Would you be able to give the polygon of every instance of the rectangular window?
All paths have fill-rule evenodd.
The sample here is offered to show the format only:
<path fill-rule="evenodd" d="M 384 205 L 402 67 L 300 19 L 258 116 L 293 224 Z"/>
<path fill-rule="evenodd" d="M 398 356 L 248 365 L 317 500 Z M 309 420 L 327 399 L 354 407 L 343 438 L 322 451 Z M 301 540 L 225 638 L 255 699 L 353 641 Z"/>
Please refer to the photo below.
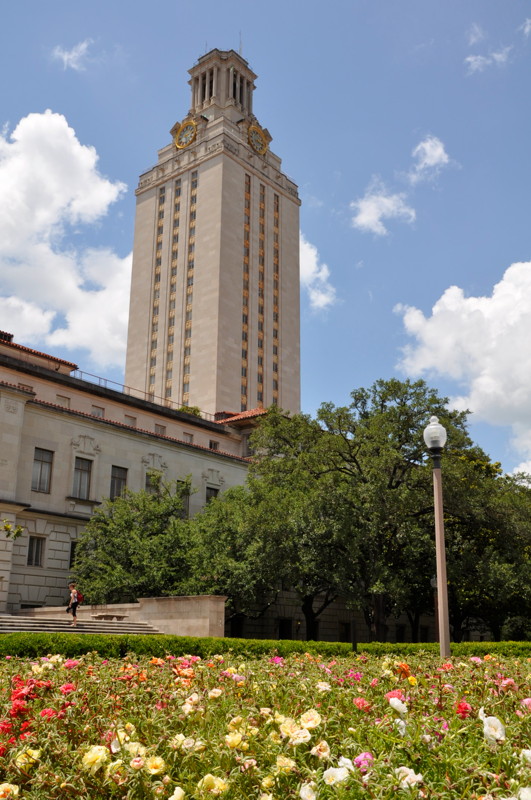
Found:
<path fill-rule="evenodd" d="M 165 435 L 166 433 L 166 426 L 164 425 L 159 424 L 155 424 L 155 433 L 158 435 Z"/>
<path fill-rule="evenodd" d="M 30 566 L 43 567 L 44 547 L 45 538 L 41 537 L 29 536 L 29 543 L 27 561 L 27 565 Z"/>
<path fill-rule="evenodd" d="M 98 406 L 92 405 L 91 412 L 92 415 L 99 418 L 103 418 L 104 416 L 104 408 Z"/>
<path fill-rule="evenodd" d="M 125 424 L 131 427 L 136 427 L 137 422 L 137 418 L 133 416 L 128 415 L 124 415 L 124 420 Z"/>
<path fill-rule="evenodd" d="M 209 449 L 217 451 L 219 448 L 219 442 L 214 440 L 210 440 L 209 443 Z"/>
<path fill-rule="evenodd" d="M 154 470 L 149 470 L 146 472 L 145 483 L 145 491 L 149 494 L 157 494 L 157 489 L 161 475 L 158 471 Z"/>
<path fill-rule="evenodd" d="M 122 495 L 126 487 L 127 479 L 127 469 L 122 467 L 112 465 L 111 470 L 110 499 L 113 500 Z"/>
<path fill-rule="evenodd" d="M 73 490 L 73 497 L 80 499 L 88 499 L 90 492 L 90 485 L 92 466 L 92 460 L 76 457 L 75 460 Z"/>
<path fill-rule="evenodd" d="M 61 406 L 67 408 L 71 407 L 70 406 L 70 398 L 66 396 L 60 395 L 56 395 L 56 403 Z"/>
<path fill-rule="evenodd" d="M 41 448 L 35 448 L 32 477 L 32 491 L 50 493 L 53 456 L 53 451 L 49 451 Z"/>
<path fill-rule="evenodd" d="M 70 545 L 70 549 L 69 566 L 70 569 L 74 566 L 76 554 L 77 541 L 72 541 Z"/>
<path fill-rule="evenodd" d="M 185 490 L 181 496 L 182 502 L 182 507 L 180 515 L 182 519 L 187 519 L 189 516 L 189 505 L 190 497 L 189 490 Z M 184 482 L 180 481 L 176 481 L 180 486 L 184 488 Z"/>
<path fill-rule="evenodd" d="M 284 640 L 293 638 L 293 620 L 290 618 L 278 618 L 278 638 Z"/>
<path fill-rule="evenodd" d="M 184 442 L 192 444 L 194 438 L 192 433 L 187 432 L 183 432 L 182 434 L 182 438 Z"/>
<path fill-rule="evenodd" d="M 217 497 L 219 493 L 219 490 L 220 489 L 208 486 L 206 488 L 206 503 L 209 503 L 212 499 Z"/>

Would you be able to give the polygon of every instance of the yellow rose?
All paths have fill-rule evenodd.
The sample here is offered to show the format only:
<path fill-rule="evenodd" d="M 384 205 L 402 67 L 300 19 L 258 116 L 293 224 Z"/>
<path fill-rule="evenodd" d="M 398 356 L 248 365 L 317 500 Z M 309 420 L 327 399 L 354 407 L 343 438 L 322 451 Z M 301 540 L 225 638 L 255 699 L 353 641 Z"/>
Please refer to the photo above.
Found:
<path fill-rule="evenodd" d="M 91 747 L 83 757 L 82 762 L 83 769 L 89 770 L 92 775 L 93 775 L 109 760 L 110 756 L 108 749 L 106 747 L 98 745 Z"/>
<path fill-rule="evenodd" d="M 19 791 L 19 786 L 8 783 L 2 783 L 0 786 L 0 798 L 11 798 L 18 797 Z"/>
<path fill-rule="evenodd" d="M 301 727 L 308 729 L 312 729 L 316 727 L 321 724 L 321 718 L 318 712 L 314 709 L 311 709 L 301 715 L 300 719 L 300 723 Z"/>
<path fill-rule="evenodd" d="M 232 749 L 236 748 L 242 742 L 242 737 L 241 733 L 234 731 L 225 736 L 225 742 L 228 747 Z"/>
<path fill-rule="evenodd" d="M 228 790 L 228 783 L 221 778 L 220 778 L 209 773 L 198 782 L 198 788 L 214 795 L 219 795 Z"/>
<path fill-rule="evenodd" d="M 281 755 L 277 756 L 276 765 L 277 772 L 289 773 L 291 771 L 296 768 L 296 762 L 289 758 Z"/>
<path fill-rule="evenodd" d="M 164 771 L 166 767 L 165 761 L 159 756 L 153 756 L 146 759 L 144 767 L 150 774 L 158 774 Z"/>

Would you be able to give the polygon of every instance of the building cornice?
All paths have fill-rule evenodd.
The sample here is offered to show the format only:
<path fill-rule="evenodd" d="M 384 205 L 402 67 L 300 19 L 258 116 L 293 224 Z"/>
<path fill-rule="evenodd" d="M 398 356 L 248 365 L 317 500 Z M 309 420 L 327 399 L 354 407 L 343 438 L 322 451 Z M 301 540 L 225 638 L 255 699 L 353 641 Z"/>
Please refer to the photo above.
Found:
<path fill-rule="evenodd" d="M 53 412 L 85 419 L 93 424 L 116 428 L 129 431 L 135 435 L 166 442 L 174 445 L 178 445 L 184 449 L 197 452 L 208 453 L 213 457 L 232 460 L 246 464 L 251 462 L 248 457 L 239 456 L 222 450 L 213 450 L 207 447 L 192 443 L 186 442 L 180 439 L 157 433 L 144 429 L 127 425 L 127 424 L 68 408 L 37 399 L 29 401 L 28 405 L 36 406 Z M 214 431 L 219 432 L 219 423 L 209 423 Z"/>

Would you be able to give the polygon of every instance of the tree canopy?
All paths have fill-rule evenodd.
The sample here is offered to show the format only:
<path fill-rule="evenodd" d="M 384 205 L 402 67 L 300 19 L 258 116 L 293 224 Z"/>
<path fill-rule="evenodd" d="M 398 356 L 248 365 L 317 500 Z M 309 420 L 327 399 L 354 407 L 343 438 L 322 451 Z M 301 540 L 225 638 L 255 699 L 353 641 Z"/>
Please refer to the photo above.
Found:
<path fill-rule="evenodd" d="M 531 489 L 524 480 L 506 476 L 468 436 L 466 413 L 448 409 L 448 400 L 422 382 L 389 380 L 353 391 L 349 406 L 322 405 L 315 418 L 302 414 L 289 416 L 273 406 L 262 418 L 250 441 L 254 455 L 246 483 L 215 498 L 192 520 L 182 519 L 182 497 L 190 485 L 165 486 L 159 480 L 154 494 L 129 492 L 97 510 L 79 543 L 75 572 L 91 601 L 98 602 L 169 593 L 211 593 L 227 595 L 231 614 L 258 616 L 274 602 L 280 590 L 290 588 L 299 599 L 309 639 L 316 635 L 318 615 L 338 596 L 362 611 L 374 639 L 386 640 L 389 617 L 406 613 L 416 641 L 421 615 L 433 612 L 435 563 L 432 468 L 422 436 L 430 416 L 437 415 L 449 434 L 443 458 L 443 483 L 450 619 L 457 640 L 472 620 L 482 620 L 498 638 L 505 620 L 530 617 L 531 595 L 528 578 L 531 556 Z"/>
<path fill-rule="evenodd" d="M 106 501 L 97 509 L 82 533 L 76 549 L 74 576 L 82 587 L 87 601 L 93 603 L 131 601 L 141 597 L 180 594 L 183 580 L 187 573 L 186 558 L 186 541 L 187 521 L 183 519 L 184 500 L 190 490 L 189 480 L 166 485 L 158 474 L 152 473 L 152 491 L 133 492 L 126 490 L 122 496 Z"/>

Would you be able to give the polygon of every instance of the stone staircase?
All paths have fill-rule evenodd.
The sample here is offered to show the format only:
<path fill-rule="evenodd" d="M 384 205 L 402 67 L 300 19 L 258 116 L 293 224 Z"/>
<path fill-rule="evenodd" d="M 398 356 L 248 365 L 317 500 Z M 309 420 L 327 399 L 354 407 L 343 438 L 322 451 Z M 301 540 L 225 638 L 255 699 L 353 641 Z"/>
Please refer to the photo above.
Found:
<path fill-rule="evenodd" d="M 147 623 L 139 622 L 129 622 L 125 620 L 82 620 L 78 618 L 77 627 L 70 626 L 71 618 L 65 614 L 66 620 L 54 618 L 37 618 L 28 616 L 0 614 L 0 634 L 16 632 L 27 632 L 68 633 L 85 634 L 89 633 L 100 634 L 162 634 L 159 630 Z"/>

